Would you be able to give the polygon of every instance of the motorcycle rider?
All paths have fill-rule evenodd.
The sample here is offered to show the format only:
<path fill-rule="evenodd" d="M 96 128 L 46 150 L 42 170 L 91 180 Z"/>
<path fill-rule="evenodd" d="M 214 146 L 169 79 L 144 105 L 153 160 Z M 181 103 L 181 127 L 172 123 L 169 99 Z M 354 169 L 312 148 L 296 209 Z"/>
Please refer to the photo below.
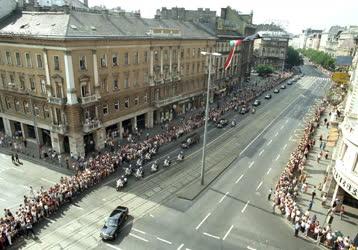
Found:
<path fill-rule="evenodd" d="M 151 172 L 156 172 L 158 169 L 157 159 L 151 166 Z"/>
<path fill-rule="evenodd" d="M 167 157 L 164 161 L 164 165 L 165 167 L 169 167 L 171 163 L 170 161 L 170 157 L 168 155 Z"/>
<path fill-rule="evenodd" d="M 254 109 L 256 108 L 252 108 L 252 113 L 254 114 L 256 110 Z"/>
<path fill-rule="evenodd" d="M 125 176 L 127 176 L 131 175 L 132 171 L 132 165 L 131 164 L 126 168 L 125 169 Z"/>
<path fill-rule="evenodd" d="M 178 155 L 177 157 L 178 161 L 180 161 L 184 160 L 184 154 L 182 150 Z"/>
<path fill-rule="evenodd" d="M 139 167 L 136 171 L 135 175 L 137 179 L 144 177 L 143 176 L 143 168 L 141 167 Z"/>
<path fill-rule="evenodd" d="M 232 127 L 236 126 L 236 121 L 234 120 L 232 120 L 231 125 Z"/>

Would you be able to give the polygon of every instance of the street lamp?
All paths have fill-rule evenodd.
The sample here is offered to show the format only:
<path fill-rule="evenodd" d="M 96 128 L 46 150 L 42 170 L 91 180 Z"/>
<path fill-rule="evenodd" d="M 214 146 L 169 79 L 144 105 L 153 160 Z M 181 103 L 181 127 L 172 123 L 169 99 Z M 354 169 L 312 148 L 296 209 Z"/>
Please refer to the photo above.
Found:
<path fill-rule="evenodd" d="M 202 51 L 200 55 L 209 56 L 208 73 L 207 93 L 206 102 L 205 114 L 204 133 L 203 141 L 202 156 L 201 178 L 201 185 L 204 185 L 204 181 L 205 163 L 206 143 L 207 135 L 207 127 L 209 112 L 209 101 L 210 89 L 211 71 L 212 61 L 212 57 L 218 57 L 222 55 L 220 53 L 212 52 L 211 53 L 209 52 Z"/>

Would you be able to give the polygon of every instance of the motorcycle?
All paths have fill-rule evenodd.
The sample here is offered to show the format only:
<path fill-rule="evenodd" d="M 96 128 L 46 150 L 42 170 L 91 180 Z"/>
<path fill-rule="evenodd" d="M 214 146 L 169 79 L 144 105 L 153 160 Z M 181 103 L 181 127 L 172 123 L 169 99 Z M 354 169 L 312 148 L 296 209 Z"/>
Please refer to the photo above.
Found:
<path fill-rule="evenodd" d="M 127 178 L 123 176 L 119 178 L 116 183 L 116 189 L 118 192 L 121 188 L 125 187 L 125 186 L 127 182 Z"/>
<path fill-rule="evenodd" d="M 165 167 L 169 167 L 171 163 L 169 156 L 164 160 L 164 162 L 163 166 Z"/>
<path fill-rule="evenodd" d="M 253 108 L 252 110 L 252 114 L 254 114 L 256 110 Z"/>
<path fill-rule="evenodd" d="M 151 155 L 148 151 L 148 153 L 146 153 L 144 159 L 145 157 L 145 160 L 149 161 L 151 159 Z"/>
<path fill-rule="evenodd" d="M 184 160 L 184 155 L 182 151 L 178 154 L 177 159 L 179 162 Z"/>
<path fill-rule="evenodd" d="M 234 119 L 231 123 L 231 127 L 235 127 L 236 125 L 236 121 Z"/>
<path fill-rule="evenodd" d="M 143 163 L 143 160 L 140 158 L 139 158 L 136 163 L 137 168 L 138 167 L 141 167 Z"/>
<path fill-rule="evenodd" d="M 151 166 L 151 172 L 153 173 L 158 171 L 158 165 L 156 160 Z"/>
<path fill-rule="evenodd" d="M 143 168 L 141 167 L 139 167 L 136 171 L 134 175 L 138 181 L 140 179 L 143 177 Z"/>
<path fill-rule="evenodd" d="M 130 176 L 132 173 L 132 165 L 131 164 L 126 168 L 124 170 L 125 176 Z"/>

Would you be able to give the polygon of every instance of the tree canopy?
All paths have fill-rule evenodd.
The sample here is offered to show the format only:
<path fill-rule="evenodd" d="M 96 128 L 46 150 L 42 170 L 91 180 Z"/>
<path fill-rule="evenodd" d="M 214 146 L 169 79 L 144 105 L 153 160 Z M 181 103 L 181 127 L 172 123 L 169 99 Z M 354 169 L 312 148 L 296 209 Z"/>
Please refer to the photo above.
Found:
<path fill-rule="evenodd" d="M 308 57 L 311 61 L 322 66 L 325 69 L 333 71 L 335 68 L 335 60 L 328 54 L 324 52 L 315 50 L 313 49 L 306 49 L 304 50 L 300 49 L 299 52 L 301 52 L 304 56 Z"/>
<path fill-rule="evenodd" d="M 267 76 L 273 73 L 274 71 L 273 67 L 269 65 L 257 65 L 256 69 L 256 73 L 257 72 L 259 76 Z"/>
<path fill-rule="evenodd" d="M 298 66 L 303 64 L 303 60 L 298 51 L 293 48 L 290 46 L 289 46 L 287 51 L 286 66 L 286 67 L 290 69 L 294 66 Z"/>

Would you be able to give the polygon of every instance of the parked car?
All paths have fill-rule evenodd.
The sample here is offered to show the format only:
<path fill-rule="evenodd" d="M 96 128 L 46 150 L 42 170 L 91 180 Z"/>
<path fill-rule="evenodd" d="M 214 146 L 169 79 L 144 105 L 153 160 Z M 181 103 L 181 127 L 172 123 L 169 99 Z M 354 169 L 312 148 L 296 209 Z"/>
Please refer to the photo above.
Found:
<path fill-rule="evenodd" d="M 112 212 L 105 222 L 101 230 L 100 237 L 104 240 L 115 240 L 117 237 L 120 230 L 120 228 L 125 222 L 128 218 L 128 215 L 129 211 L 127 207 L 119 206 L 114 210 Z"/>
<path fill-rule="evenodd" d="M 228 124 L 228 120 L 226 119 L 222 119 L 224 118 L 220 119 L 216 124 L 217 129 L 218 128 L 222 128 L 227 126 Z"/>
<path fill-rule="evenodd" d="M 261 103 L 261 101 L 259 100 L 255 100 L 253 104 L 253 106 L 257 106 L 256 107 L 260 105 Z"/>
<path fill-rule="evenodd" d="M 286 86 L 285 85 L 281 85 L 280 89 L 281 88 L 282 89 L 286 89 Z"/>
<path fill-rule="evenodd" d="M 192 146 L 192 145 L 197 144 L 200 140 L 200 135 L 196 133 L 194 133 L 186 137 L 186 139 L 182 141 L 181 146 L 184 149 L 186 149 Z"/>
<path fill-rule="evenodd" d="M 274 89 L 273 93 L 277 94 L 278 93 L 281 91 L 278 89 Z"/>
<path fill-rule="evenodd" d="M 267 94 L 266 96 L 265 94 L 265 99 L 271 99 L 272 95 L 271 94 Z"/>

